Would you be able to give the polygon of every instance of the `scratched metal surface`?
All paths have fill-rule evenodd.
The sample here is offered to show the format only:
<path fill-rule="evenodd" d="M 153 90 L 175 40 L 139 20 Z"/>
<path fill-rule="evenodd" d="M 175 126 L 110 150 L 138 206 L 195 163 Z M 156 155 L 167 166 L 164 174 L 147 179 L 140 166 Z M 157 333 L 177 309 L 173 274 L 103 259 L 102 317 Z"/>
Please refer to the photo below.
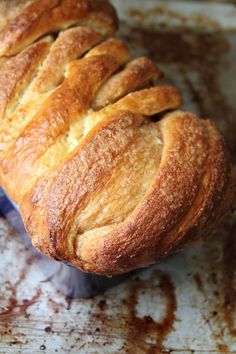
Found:
<path fill-rule="evenodd" d="M 236 226 L 232 217 L 217 233 L 215 237 L 195 245 L 181 253 L 172 256 L 153 267 L 144 271 L 102 295 L 90 300 L 70 300 L 56 291 L 50 281 L 46 279 L 31 254 L 25 248 L 20 237 L 2 217 L 0 219 L 0 353 L 115 353 L 158 353 L 162 352 L 183 353 L 236 353 Z M 147 54 L 155 60 L 166 73 L 166 81 L 179 87 L 183 93 L 185 107 L 205 117 L 212 117 L 225 135 L 235 162 L 236 158 L 236 99 L 235 90 L 236 56 L 236 11 L 234 5 L 208 5 L 177 2 L 144 1 L 140 0 L 132 1 L 114 0 L 122 19 L 120 35 L 128 41 L 136 55 Z"/>

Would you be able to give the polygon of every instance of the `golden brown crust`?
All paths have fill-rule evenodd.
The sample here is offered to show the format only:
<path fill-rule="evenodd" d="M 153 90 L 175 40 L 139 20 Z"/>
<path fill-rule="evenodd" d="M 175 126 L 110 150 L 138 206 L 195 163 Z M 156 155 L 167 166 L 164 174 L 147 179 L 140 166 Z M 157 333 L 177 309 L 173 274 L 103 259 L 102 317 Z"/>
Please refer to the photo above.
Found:
<path fill-rule="evenodd" d="M 64 74 L 66 70 L 66 65 L 75 59 L 79 58 L 91 48 L 95 45 L 102 41 L 104 38 L 102 35 L 90 28 L 86 27 L 76 27 L 71 29 L 66 30 L 60 33 L 57 39 L 53 44 L 51 48 L 50 52 L 41 69 L 41 73 L 34 82 L 34 90 L 38 93 L 43 93 L 55 88 L 64 80 Z M 56 70 L 52 70 L 52 68 L 56 68 Z"/>
<path fill-rule="evenodd" d="M 33 219 L 37 214 L 37 205 L 40 201 L 40 210 L 44 209 L 44 205 L 47 205 L 47 210 L 51 216 L 47 223 L 51 223 L 50 231 L 50 238 L 53 244 L 54 250 L 50 250 L 50 254 L 56 256 L 55 249 L 60 253 L 60 257 L 66 256 L 66 247 L 62 244 L 69 240 L 63 236 L 70 233 L 66 229 L 73 210 L 78 213 L 80 202 L 86 202 L 85 195 L 89 189 L 91 194 L 93 189 L 97 189 L 103 178 L 109 178 L 117 159 L 120 159 L 130 143 L 135 136 L 135 128 L 145 119 L 138 111 L 138 107 L 142 113 L 144 103 L 152 96 L 161 98 L 150 108 L 158 113 L 169 108 L 178 107 L 180 104 L 180 99 L 176 90 L 168 87 L 155 88 L 131 94 L 113 106 L 109 108 L 109 112 L 106 113 L 106 118 L 97 123 L 78 147 L 73 152 L 62 165 L 58 167 L 53 184 L 49 186 L 50 190 L 45 189 L 46 197 L 45 201 L 43 193 L 33 208 L 35 213 L 31 213 L 29 224 L 35 225 Z M 134 112 L 126 110 L 128 106 L 128 97 L 132 103 L 135 98 L 131 96 L 139 96 L 139 105 L 136 106 Z M 40 187 L 36 184 L 35 193 L 37 196 L 42 184 L 46 185 L 47 175 L 46 180 L 40 179 L 39 183 Z M 41 236 L 39 242 L 45 245 L 45 240 Z M 57 220 L 56 224 L 52 225 L 50 220 Z M 146 114 L 148 114 L 148 104 L 146 107 Z M 167 95 L 168 90 L 173 95 Z M 30 198 L 35 199 L 34 193 Z M 122 101 L 126 104 L 123 107 Z M 162 96 L 162 91 L 166 94 Z M 41 247 L 38 243 L 36 247 Z"/>
<path fill-rule="evenodd" d="M 162 75 L 161 71 L 147 58 L 143 57 L 134 60 L 128 64 L 126 68 L 121 72 L 115 75 L 108 80 L 100 89 L 94 102 L 92 107 L 95 111 L 104 107 L 108 104 L 116 101 L 124 96 L 129 93 L 143 88 L 150 85 L 154 80 L 159 79 Z"/>
<path fill-rule="evenodd" d="M 74 119 L 78 119 L 86 113 L 97 91 L 103 82 L 116 70 L 129 59 L 130 56 L 126 46 L 122 45 L 120 40 L 115 39 L 103 43 L 109 47 L 109 54 L 94 55 L 72 63 L 68 70 L 68 75 L 64 81 L 48 98 L 39 112 L 34 116 L 14 143 L 1 158 L 1 167 L 6 181 L 5 185 L 11 197 L 18 202 L 20 202 L 21 195 L 25 193 L 30 185 L 38 177 L 36 162 L 46 151 L 51 145 L 55 144 L 57 138 L 67 130 L 70 124 Z M 34 168 L 34 180 L 28 171 Z M 119 49 L 119 56 L 113 56 L 113 47 L 115 55 L 117 53 L 117 45 Z M 21 192 L 17 192 L 20 188 Z M 86 81 L 86 86 L 83 85 Z"/>
<path fill-rule="evenodd" d="M 35 0 L 1 0 L 0 3 L 0 15 L 1 13 L 0 20 L 0 31 L 1 31 L 15 18 L 28 6 Z"/>
<path fill-rule="evenodd" d="M 210 226 L 217 222 L 220 214 L 225 212 L 222 208 L 216 208 L 224 197 L 231 180 L 231 173 L 230 164 L 226 157 L 221 137 L 216 129 L 209 123 L 202 122 L 195 116 L 181 112 L 175 112 L 166 116 L 161 123 L 162 127 L 163 141 L 167 141 L 167 146 L 163 148 L 163 153 L 156 179 L 142 202 L 132 215 L 122 225 L 102 236 L 86 234 L 78 239 L 77 254 L 85 264 L 84 269 L 88 271 L 96 264 L 98 272 L 114 274 L 118 268 L 118 273 L 136 268 L 138 263 L 140 267 L 149 265 L 186 243 L 189 237 L 193 240 L 193 238 L 207 232 Z M 92 242 L 96 242 L 96 249 L 92 246 Z"/>
<path fill-rule="evenodd" d="M 13 110 L 8 106 L 13 105 L 13 109 L 16 104 L 15 99 L 16 101 L 24 90 L 25 86 L 28 86 L 30 80 L 38 66 L 48 51 L 50 46 L 50 38 L 40 41 L 27 48 L 21 52 L 18 56 L 10 59 L 5 63 L 1 69 L 0 74 L 0 116 L 2 120 L 6 111 Z"/>
<path fill-rule="evenodd" d="M 10 56 L 17 53 L 23 48 L 45 34 L 59 31 L 77 24 L 88 25 L 105 34 L 111 34 L 115 32 L 117 28 L 117 18 L 114 10 L 107 0 L 35 0 L 28 6 L 14 19 L 4 28 L 0 34 L 0 56 Z"/>
<path fill-rule="evenodd" d="M 202 120 L 192 114 L 177 110 L 182 106 L 179 91 L 170 86 L 153 86 L 162 74 L 148 58 L 141 58 L 131 61 L 131 55 L 125 43 L 117 39 L 107 38 L 117 27 L 115 12 L 106 0 L 37 0 L 24 3 L 23 7 L 2 31 L 0 35 L 0 57 L 2 65 L 0 72 L 0 177 L 1 183 L 11 197 L 19 204 L 23 220 L 35 246 L 44 253 L 57 259 L 66 261 L 86 271 L 112 275 L 149 265 L 211 231 L 217 224 L 222 215 L 228 211 L 232 197 L 231 167 L 227 151 L 222 136 L 210 121 Z M 33 43 L 38 37 L 62 30 L 57 37 L 45 37 Z M 5 58 L 18 53 L 15 57 Z"/>

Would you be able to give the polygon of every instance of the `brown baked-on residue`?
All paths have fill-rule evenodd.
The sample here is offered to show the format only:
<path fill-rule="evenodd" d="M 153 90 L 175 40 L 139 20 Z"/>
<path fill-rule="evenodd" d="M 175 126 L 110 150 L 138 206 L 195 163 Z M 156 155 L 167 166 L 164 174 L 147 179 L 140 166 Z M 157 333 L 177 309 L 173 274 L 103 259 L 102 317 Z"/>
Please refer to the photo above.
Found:
<path fill-rule="evenodd" d="M 229 209 L 232 198 L 232 188 L 231 167 L 226 146 L 220 133 L 212 123 L 180 110 L 181 98 L 178 90 L 171 86 L 158 86 L 157 82 L 162 76 L 161 71 L 146 57 L 132 59 L 129 49 L 123 41 L 112 37 L 117 29 L 117 18 L 113 7 L 105 0 L 37 0 L 22 2 L 20 9 L 15 6 L 0 33 L 0 181 L 7 193 L 20 207 L 22 217 L 34 245 L 42 252 L 56 259 L 66 261 L 86 271 L 109 275 L 114 275 L 151 264 L 191 242 L 210 233 Z"/>

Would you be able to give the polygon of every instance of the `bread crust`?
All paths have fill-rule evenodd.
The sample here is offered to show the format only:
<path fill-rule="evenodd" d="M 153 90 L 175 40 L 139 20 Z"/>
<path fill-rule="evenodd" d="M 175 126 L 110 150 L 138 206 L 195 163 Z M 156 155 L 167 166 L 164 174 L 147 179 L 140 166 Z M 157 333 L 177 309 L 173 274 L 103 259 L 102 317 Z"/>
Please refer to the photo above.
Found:
<path fill-rule="evenodd" d="M 35 247 L 48 256 L 68 262 L 85 271 L 108 275 L 115 275 L 152 264 L 171 253 L 211 232 L 229 209 L 233 197 L 232 186 L 232 170 L 227 148 L 219 131 L 211 122 L 181 110 L 181 96 L 176 88 L 169 86 L 157 86 L 156 81 L 161 78 L 161 71 L 146 57 L 133 60 L 126 44 L 119 39 L 109 38 L 117 29 L 117 19 L 113 7 L 105 0 L 35 0 L 25 5 L 0 33 L 0 54 L 2 66 L 0 70 L 0 181 L 7 192 L 19 206 L 24 223 Z M 53 31 L 59 36 L 50 35 Z"/>
<path fill-rule="evenodd" d="M 0 56 L 6 56 L 8 57 L 16 54 L 26 46 L 45 34 L 56 32 L 72 26 L 82 24 L 94 28 L 99 32 L 106 33 L 110 35 L 116 31 L 118 23 L 115 11 L 107 0 L 36 0 L 31 3 L 3 29 L 0 35 Z"/>

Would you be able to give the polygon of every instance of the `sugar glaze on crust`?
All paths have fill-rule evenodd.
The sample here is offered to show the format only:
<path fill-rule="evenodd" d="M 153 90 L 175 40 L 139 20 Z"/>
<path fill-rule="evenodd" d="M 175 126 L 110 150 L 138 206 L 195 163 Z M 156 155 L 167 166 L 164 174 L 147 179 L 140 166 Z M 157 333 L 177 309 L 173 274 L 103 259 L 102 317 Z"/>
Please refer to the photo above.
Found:
<path fill-rule="evenodd" d="M 24 223 L 35 247 L 50 257 L 68 262 L 86 271 L 109 275 L 115 275 L 149 265 L 190 243 L 210 233 L 229 209 L 232 197 L 231 166 L 226 146 L 220 133 L 213 123 L 181 110 L 181 98 L 178 90 L 170 86 L 160 86 L 156 84 L 162 75 L 161 71 L 146 57 L 133 59 L 126 44 L 113 36 L 117 28 L 117 18 L 114 10 L 107 0 L 39 0 L 23 2 L 2 28 L 0 35 L 0 181 L 6 191 L 19 206 Z"/>

